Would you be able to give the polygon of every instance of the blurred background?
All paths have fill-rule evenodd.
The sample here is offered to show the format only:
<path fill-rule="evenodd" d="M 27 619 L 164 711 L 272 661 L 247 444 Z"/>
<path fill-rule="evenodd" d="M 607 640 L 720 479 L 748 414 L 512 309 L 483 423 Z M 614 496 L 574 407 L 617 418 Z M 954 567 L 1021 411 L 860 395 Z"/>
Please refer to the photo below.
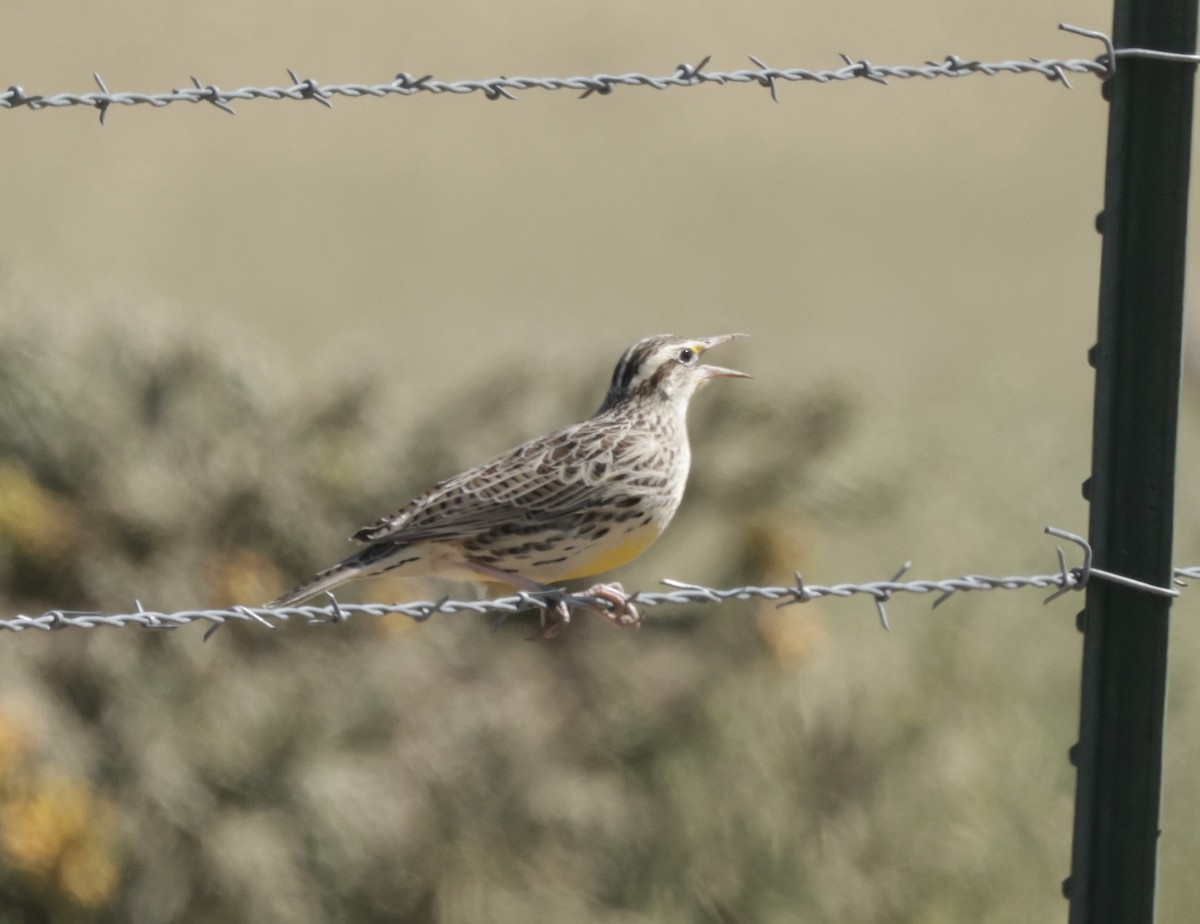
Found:
<path fill-rule="evenodd" d="M 778 104 L 759 86 L 521 94 L 515 102 L 453 96 L 241 104 L 233 118 L 210 106 L 113 108 L 103 129 L 92 109 L 0 112 L 6 221 L 0 221 L 0 614 L 258 604 L 347 552 L 346 536 L 441 477 L 594 410 L 621 350 L 646 334 L 750 332 L 717 360 L 756 376 L 705 390 L 692 406 L 694 471 L 682 512 L 661 542 L 617 577 L 651 591 L 662 576 L 714 585 L 885 580 L 911 558 L 913 577 L 1046 573 L 1057 567 L 1046 524 L 1086 533 L 1092 375 L 1084 356 L 1095 335 L 1106 112 L 1096 79 L 1078 76 L 1071 91 L 1032 75 L 780 87 Z M 1065 921 L 1074 778 L 1065 755 L 1077 732 L 1080 599 L 1028 592 L 958 596 L 931 614 L 928 598 L 896 598 L 885 634 L 869 601 L 654 609 L 638 634 L 579 618 L 553 643 L 529 644 L 532 618 L 360 619 L 335 629 L 229 627 L 204 644 L 201 624 L 170 633 L 102 629 L 0 636 L 0 924 L 41 921 Z M 1108 30 L 1107 3 L 785 3 L 429 4 L 209 3 L 184 7 L 131 3 L 6 4 L 3 81 L 34 93 L 91 90 L 94 70 L 115 90 L 287 85 L 286 67 L 325 82 L 388 82 L 399 70 L 444 79 L 670 71 L 711 54 L 710 70 L 740 69 L 750 53 L 775 66 L 838 67 L 838 52 L 876 62 L 1097 56 L 1099 45 L 1055 30 L 1059 21 Z M 1200 900 L 1192 859 L 1200 848 L 1198 602 L 1185 594 L 1175 611 L 1160 886 L 1162 920 L 1179 919 Z M 1176 561 L 1198 563 L 1196 379 L 1183 406 Z M 378 581 L 346 592 L 345 600 L 422 599 L 467 588 Z"/>

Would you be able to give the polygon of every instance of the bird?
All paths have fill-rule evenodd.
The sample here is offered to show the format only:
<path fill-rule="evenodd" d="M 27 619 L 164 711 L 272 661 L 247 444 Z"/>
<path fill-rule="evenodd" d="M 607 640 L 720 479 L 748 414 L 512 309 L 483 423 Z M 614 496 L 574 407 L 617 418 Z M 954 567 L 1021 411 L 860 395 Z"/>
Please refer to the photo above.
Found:
<path fill-rule="evenodd" d="M 427 489 L 395 512 L 355 532 L 351 539 L 364 547 L 268 604 L 269 609 L 285 608 L 353 579 L 385 574 L 434 577 L 503 586 L 530 593 L 546 594 L 555 603 L 542 607 L 540 638 L 552 638 L 570 619 L 568 603 L 557 583 L 609 572 L 638 557 L 666 530 L 682 500 L 691 462 L 686 416 L 692 396 L 716 377 L 750 378 L 746 373 L 700 362 L 706 351 L 745 334 L 687 338 L 667 334 L 646 337 L 626 349 L 616 366 L 603 402 L 593 417 L 531 440 Z M 578 595 L 598 602 L 590 608 L 619 627 L 640 625 L 638 609 L 619 583 L 600 583 Z"/>

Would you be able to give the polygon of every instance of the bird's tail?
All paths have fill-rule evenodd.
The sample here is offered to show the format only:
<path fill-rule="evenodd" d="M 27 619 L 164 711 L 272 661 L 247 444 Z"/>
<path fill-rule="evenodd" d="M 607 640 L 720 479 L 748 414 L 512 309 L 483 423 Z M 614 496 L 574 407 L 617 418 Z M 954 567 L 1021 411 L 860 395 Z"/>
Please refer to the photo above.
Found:
<path fill-rule="evenodd" d="M 306 582 L 266 605 L 266 609 L 290 606 L 355 578 L 376 575 L 420 560 L 420 555 L 405 554 L 409 544 L 386 541 L 368 546 L 355 554 L 320 572 Z"/>
<path fill-rule="evenodd" d="M 266 608 L 274 609 L 295 605 L 317 594 L 330 589 L 363 574 L 365 570 L 355 556 L 322 571 L 282 596 L 266 604 Z"/>

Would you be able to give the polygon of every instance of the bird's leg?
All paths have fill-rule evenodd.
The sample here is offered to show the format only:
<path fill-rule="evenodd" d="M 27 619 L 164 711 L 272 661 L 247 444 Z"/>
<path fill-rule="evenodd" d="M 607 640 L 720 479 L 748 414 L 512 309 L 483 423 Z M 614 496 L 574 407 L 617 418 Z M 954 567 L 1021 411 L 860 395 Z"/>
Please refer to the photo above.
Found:
<path fill-rule="evenodd" d="M 622 584 L 614 582 L 606 584 L 596 584 L 581 593 L 585 596 L 591 596 L 612 604 L 612 609 L 598 605 L 590 607 L 599 615 L 619 627 L 640 627 L 642 617 L 632 601 L 632 597 L 624 592 Z"/>
<path fill-rule="evenodd" d="M 540 609 L 541 623 L 539 637 L 545 639 L 555 637 L 563 627 L 571 622 L 568 601 L 562 591 L 514 573 L 501 570 L 482 563 L 467 561 L 466 566 L 482 577 L 507 584 L 520 590 L 545 596 L 550 605 Z M 597 584 L 582 592 L 579 596 L 589 596 L 611 604 L 609 608 L 600 604 L 592 604 L 587 607 L 614 625 L 620 627 L 640 627 L 641 615 L 621 584 L 615 583 Z"/>
<path fill-rule="evenodd" d="M 540 609 L 540 630 L 538 638 L 549 639 L 558 634 L 562 627 L 570 622 L 569 607 L 562 591 L 516 574 L 481 563 L 468 560 L 465 564 L 467 568 L 485 578 L 506 584 L 519 590 L 545 596 L 550 604 Z"/>

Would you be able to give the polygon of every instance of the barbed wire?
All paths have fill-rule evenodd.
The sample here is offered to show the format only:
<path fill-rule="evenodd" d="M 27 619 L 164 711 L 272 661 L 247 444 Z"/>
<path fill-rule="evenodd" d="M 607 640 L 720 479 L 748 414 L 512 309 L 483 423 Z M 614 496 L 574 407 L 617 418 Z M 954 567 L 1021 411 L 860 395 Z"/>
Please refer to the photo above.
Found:
<path fill-rule="evenodd" d="M 1181 592 L 1174 587 L 1161 587 L 1094 567 L 1090 545 L 1081 536 L 1048 526 L 1045 533 L 1075 543 L 1083 553 L 1083 564 L 1069 568 L 1063 547 L 1057 547 L 1059 570 L 1041 575 L 994 577 L 976 574 L 941 580 L 900 580 L 911 567 L 909 561 L 890 580 L 829 585 L 807 584 L 797 571 L 795 586 L 749 586 L 719 589 L 667 579 L 662 582 L 673 589 L 665 592 L 636 592 L 628 600 L 639 608 L 758 599 L 789 606 L 828 597 L 846 598 L 864 594 L 873 600 L 883 629 L 891 629 L 885 605 L 896 593 L 937 594 L 931 607 L 936 608 L 956 594 L 983 591 L 1056 588 L 1045 600 L 1046 604 L 1070 591 L 1084 589 L 1092 579 L 1101 579 L 1161 596 L 1178 597 Z M 123 627 L 133 625 L 152 630 L 172 630 L 197 621 L 210 623 L 210 633 L 225 622 L 244 621 L 272 629 L 295 618 L 310 626 L 341 624 L 354 615 L 374 616 L 402 615 L 421 623 L 438 614 L 465 612 L 495 616 L 497 624 L 509 615 L 530 610 L 545 610 L 561 602 L 580 609 L 613 609 L 611 599 L 555 591 L 544 593 L 523 592 L 497 599 L 469 601 L 444 599 L 403 604 L 341 604 L 328 592 L 329 604 L 270 608 L 237 606 L 221 609 L 198 609 L 166 613 L 146 610 L 135 600 L 135 612 L 109 615 L 88 611 L 51 610 L 38 616 L 18 615 L 0 620 L 0 630 L 19 632 L 32 629 L 48 631 L 71 628 Z M 1185 579 L 1200 579 L 1200 566 L 1173 569 L 1175 585 L 1186 586 Z"/>
<path fill-rule="evenodd" d="M 174 103 L 209 103 L 230 114 L 236 114 L 232 103 L 260 99 L 273 100 L 314 101 L 330 108 L 334 97 L 379 98 L 391 95 L 410 96 L 422 93 L 461 95 L 483 93 L 488 100 L 515 99 L 514 92 L 533 90 L 576 90 L 585 98 L 595 94 L 608 95 L 618 86 L 661 90 L 708 85 L 756 84 L 767 89 L 776 101 L 779 82 L 812 82 L 823 84 L 862 79 L 886 85 L 890 79 L 961 77 L 972 75 L 1037 74 L 1070 88 L 1068 74 L 1090 74 L 1106 80 L 1114 76 L 1119 57 L 1141 57 L 1196 64 L 1198 56 L 1138 48 L 1115 49 L 1108 34 L 1061 23 L 1059 29 L 1104 43 L 1105 53 L 1096 59 L 1031 58 L 987 63 L 954 55 L 919 65 L 877 65 L 865 59 L 855 60 L 842 53 L 842 67 L 816 70 L 799 67 L 777 68 L 750 54 L 754 68 L 721 72 L 705 70 L 712 56 L 704 57 L 699 64 L 679 64 L 671 75 L 651 76 L 639 72 L 561 77 L 496 77 L 445 81 L 428 74 L 417 78 L 403 71 L 386 83 L 323 84 L 313 78 L 301 78 L 289 67 L 290 86 L 245 87 L 225 91 L 192 75 L 192 86 L 158 93 L 111 91 L 98 73 L 92 75 L 100 91 L 77 93 L 31 94 L 17 84 L 0 93 L 0 108 L 40 110 L 78 106 L 96 108 L 102 125 L 111 106 L 148 105 L 158 109 Z"/>

